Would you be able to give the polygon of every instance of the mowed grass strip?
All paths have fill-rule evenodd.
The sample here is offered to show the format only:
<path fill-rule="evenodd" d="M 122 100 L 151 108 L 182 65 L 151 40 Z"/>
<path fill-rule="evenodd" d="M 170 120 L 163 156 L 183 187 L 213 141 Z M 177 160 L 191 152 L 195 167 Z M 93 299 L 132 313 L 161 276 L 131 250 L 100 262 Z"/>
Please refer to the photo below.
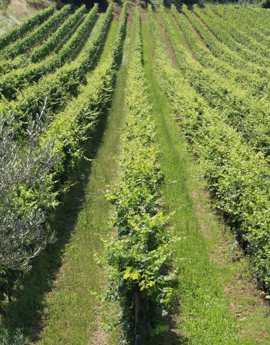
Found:
<path fill-rule="evenodd" d="M 85 198 L 70 240 L 65 250 L 63 264 L 55 282 L 55 288 L 46 298 L 47 312 L 46 325 L 39 341 L 35 344 L 67 344 L 71 345 L 100 344 L 117 344 L 118 335 L 114 333 L 106 333 L 103 329 L 103 323 L 111 322 L 118 313 L 117 307 L 110 304 L 102 303 L 99 297 L 107 288 L 106 271 L 102 271 L 96 262 L 94 256 L 103 252 L 103 245 L 102 240 L 112 229 L 110 222 L 110 217 L 113 207 L 106 201 L 105 192 L 109 185 L 118 178 L 119 173 L 117 164 L 114 157 L 119 153 L 119 149 L 121 128 L 125 114 L 122 101 L 124 94 L 127 67 L 129 62 L 129 53 L 132 42 L 131 25 L 128 25 L 127 37 L 124 46 L 123 63 L 118 74 L 115 92 L 108 118 L 104 135 L 96 156 L 92 161 L 91 172 L 85 193 Z M 108 39 L 104 48 L 108 50 L 110 40 Z M 75 204 L 80 196 L 76 195 Z"/>
<path fill-rule="evenodd" d="M 269 339 L 266 332 L 267 327 L 266 309 L 260 302 L 257 295 L 230 299 L 226 292 L 236 284 L 241 282 L 234 277 L 243 275 L 247 267 L 246 262 L 236 263 L 230 261 L 231 247 L 229 240 L 225 243 L 220 230 L 221 226 L 209 208 L 209 201 L 204 191 L 205 186 L 200 173 L 199 167 L 193 159 L 186 142 L 173 118 L 169 103 L 159 87 L 153 58 L 154 52 L 150 50 L 152 46 L 148 26 L 145 22 L 143 26 L 145 72 L 148 79 L 150 98 L 152 102 L 158 132 L 156 138 L 161 148 L 161 158 L 162 168 L 166 177 L 163 191 L 164 195 L 163 200 L 165 208 L 172 213 L 171 222 L 178 240 L 172 249 L 175 260 L 175 264 L 179 270 L 178 285 L 176 292 L 179 299 L 179 308 L 170 325 L 173 330 L 174 336 L 168 340 L 168 344 L 194 344 L 198 345 L 239 344 L 247 345 L 266 344 Z M 236 316 L 232 309 L 233 302 L 237 305 L 236 309 L 240 310 L 247 309 L 252 302 L 256 304 L 251 315 Z M 258 324 L 262 327 L 263 331 L 258 333 Z M 164 49 L 168 48 L 163 43 Z"/>

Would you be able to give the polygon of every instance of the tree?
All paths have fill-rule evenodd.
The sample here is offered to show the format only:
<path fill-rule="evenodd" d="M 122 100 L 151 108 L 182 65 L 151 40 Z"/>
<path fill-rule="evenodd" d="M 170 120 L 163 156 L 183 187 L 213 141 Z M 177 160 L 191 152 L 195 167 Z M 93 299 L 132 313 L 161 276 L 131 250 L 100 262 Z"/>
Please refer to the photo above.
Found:
<path fill-rule="evenodd" d="M 4 114 L 0 119 L 0 137 L 1 141 L 0 152 L 0 267 L 15 270 L 27 270 L 31 259 L 37 255 L 53 237 L 44 227 L 44 222 L 46 218 L 46 206 L 55 204 L 55 193 L 52 192 L 52 176 L 49 171 L 58 161 L 53 140 L 49 141 L 41 148 L 38 136 L 43 132 L 45 125 L 42 120 L 45 110 L 45 105 L 40 115 L 34 121 L 29 119 L 26 131 L 26 141 L 18 136 L 19 123 L 18 125 L 15 117 L 13 113 Z"/>
<path fill-rule="evenodd" d="M 264 8 L 270 8 L 270 0 L 263 0 L 261 3 L 261 7 Z"/>

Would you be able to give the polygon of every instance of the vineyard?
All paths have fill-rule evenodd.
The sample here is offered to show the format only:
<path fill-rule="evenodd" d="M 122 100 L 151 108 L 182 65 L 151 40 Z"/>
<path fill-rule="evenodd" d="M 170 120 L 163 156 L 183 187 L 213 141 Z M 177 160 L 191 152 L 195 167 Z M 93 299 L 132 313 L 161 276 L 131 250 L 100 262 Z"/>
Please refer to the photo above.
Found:
<path fill-rule="evenodd" d="M 123 344 L 265 345 L 270 343 L 269 303 L 270 295 L 270 61 L 270 12 L 259 8 L 228 5 L 182 6 L 181 10 L 174 5 L 166 9 L 161 3 L 142 8 L 126 1 L 121 6 L 110 3 L 105 13 L 100 13 L 97 3 L 90 10 L 84 5 L 75 10 L 68 4 L 57 10 L 53 4 L 0 36 L 0 200 L 0 343 L 10 345 L 39 344 L 46 345 Z"/>

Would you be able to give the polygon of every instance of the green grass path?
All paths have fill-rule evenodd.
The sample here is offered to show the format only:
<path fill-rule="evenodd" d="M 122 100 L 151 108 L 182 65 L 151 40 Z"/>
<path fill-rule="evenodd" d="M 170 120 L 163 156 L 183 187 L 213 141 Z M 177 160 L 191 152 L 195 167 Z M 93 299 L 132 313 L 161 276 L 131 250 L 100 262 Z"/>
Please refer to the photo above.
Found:
<path fill-rule="evenodd" d="M 157 130 L 156 140 L 160 144 L 162 169 L 165 175 L 165 184 L 163 190 L 163 198 L 164 206 L 169 212 L 173 212 L 171 223 L 179 240 L 175 243 L 173 248 L 175 260 L 175 264 L 179 270 L 179 276 L 177 292 L 181 306 L 173 319 L 172 325 L 174 336 L 167 344 L 222 345 L 244 344 L 243 345 L 267 344 L 269 339 L 267 334 L 260 334 L 257 323 L 262 327 L 266 320 L 264 307 L 256 321 L 246 317 L 237 320 L 230 311 L 230 303 L 225 293 L 226 284 L 233 284 L 234 272 L 240 272 L 238 265 L 231 268 L 230 262 L 225 262 L 224 257 L 214 258 L 222 244 L 222 237 L 219 230 L 220 226 L 209 210 L 198 165 L 194 161 L 178 126 L 173 119 L 169 103 L 159 87 L 154 62 L 154 55 L 147 20 L 143 24 L 144 58 L 146 76 L 148 80 L 150 98 L 153 108 L 153 116 L 156 122 Z M 246 322 L 248 318 L 253 324 L 252 332 L 248 332 L 250 324 Z M 262 307 L 257 302 L 258 308 Z"/>

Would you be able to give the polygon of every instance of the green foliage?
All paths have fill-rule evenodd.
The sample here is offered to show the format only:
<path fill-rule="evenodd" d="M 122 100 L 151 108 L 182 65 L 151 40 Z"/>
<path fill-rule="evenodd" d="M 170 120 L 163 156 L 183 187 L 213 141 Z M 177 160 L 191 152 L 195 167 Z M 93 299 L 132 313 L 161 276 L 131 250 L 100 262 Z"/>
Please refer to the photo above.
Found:
<path fill-rule="evenodd" d="M 270 1 L 268 0 L 263 0 L 261 3 L 261 7 L 264 8 L 270 8 Z"/>
<path fill-rule="evenodd" d="M 12 0 L 2 0 L 0 5 L 0 9 L 4 11 L 7 9 L 11 1 Z"/>
<path fill-rule="evenodd" d="M 31 33 L 25 37 L 21 40 L 14 43 L 10 45 L 2 51 L 1 60 L 12 58 L 24 53 L 30 49 L 41 40 L 45 38 L 54 28 L 56 28 L 59 23 L 67 16 L 69 12 L 71 7 L 70 5 L 65 5 L 60 11 L 56 13 L 44 23 Z"/>
<path fill-rule="evenodd" d="M 9 45 L 11 43 L 22 37 L 29 31 L 37 25 L 39 25 L 43 23 L 50 15 L 52 15 L 55 9 L 55 5 L 54 5 L 42 11 L 38 12 L 33 16 L 32 17 L 21 24 L 15 27 L 4 35 L 4 36 L 0 37 L 0 49 L 2 49 Z"/>
<path fill-rule="evenodd" d="M 37 46 L 32 52 L 30 56 L 31 62 L 35 62 L 39 61 L 48 55 L 53 49 L 57 47 L 61 41 L 67 34 L 68 32 L 72 32 L 73 27 L 80 21 L 82 17 L 85 12 L 86 7 L 82 6 L 61 25 L 55 32 L 50 35 L 48 39 L 44 42 L 44 44 Z M 97 3 L 94 7 L 97 11 Z M 95 14 L 95 10 L 90 13 Z"/>
<path fill-rule="evenodd" d="M 59 114 L 56 120 L 45 131 L 40 117 L 35 121 L 29 120 L 26 130 L 29 136 L 29 140 L 24 139 L 24 147 L 20 143 L 20 123 L 16 122 L 15 117 L 3 117 L 0 128 L 4 144 L 1 148 L 3 152 L 0 168 L 9 173 L 2 175 L 0 194 L 1 199 L 0 216 L 1 247 L 0 262 L 2 269 L 0 276 L 0 296 L 2 300 L 5 295 L 12 296 L 14 292 L 13 287 L 20 271 L 28 269 L 32 258 L 39 254 L 49 241 L 54 240 L 48 229 L 44 227 L 44 223 L 57 203 L 56 198 L 57 193 L 63 193 L 66 189 L 63 183 L 68 173 L 74 166 L 77 159 L 82 156 L 82 151 L 80 146 L 95 129 L 99 114 L 103 111 L 110 97 L 117 65 L 116 61 L 121 51 L 122 37 L 125 29 L 122 23 L 114 46 L 108 59 L 91 77 L 91 81 L 82 91 L 80 96 L 75 103 L 70 103 L 70 107 L 63 114 Z M 101 39 L 111 18 L 112 6 L 110 6 L 99 27 L 94 43 L 90 45 L 90 54 Z M 79 71 L 82 62 L 87 67 L 87 51 L 79 62 L 79 67 L 75 66 Z M 63 75 L 63 82 L 68 83 L 67 76 Z M 84 74 L 87 69 L 82 69 Z"/>
<path fill-rule="evenodd" d="M 68 107 L 62 112 L 58 114 L 53 122 L 48 127 L 44 134 L 42 141 L 45 145 L 50 138 L 55 138 L 55 143 L 56 149 L 61 158 L 59 163 L 55 170 L 55 178 L 62 181 L 74 167 L 77 160 L 83 156 L 82 143 L 94 133 L 101 113 L 105 110 L 110 99 L 113 88 L 112 89 L 116 71 L 118 57 L 121 51 L 122 40 L 125 28 L 125 21 L 122 21 L 110 54 L 106 61 L 97 68 L 91 75 L 87 77 L 86 85 L 80 87 L 80 92 L 75 101 L 69 103 Z"/>
<path fill-rule="evenodd" d="M 170 8 L 173 3 L 180 12 L 182 5 L 183 4 L 181 0 L 164 0 L 163 3 L 165 7 Z"/>
<path fill-rule="evenodd" d="M 253 131 L 257 132 L 257 127 L 264 117 L 259 117 L 259 110 L 255 116 L 249 116 L 253 107 L 248 98 L 233 93 L 233 89 L 227 90 L 225 85 L 220 84 L 218 78 L 213 78 L 207 70 L 202 68 L 183 50 L 183 46 L 179 44 L 173 29 L 164 11 L 162 11 L 163 21 L 173 46 L 181 71 L 174 71 L 167 67 L 160 65 L 163 77 L 162 84 L 171 100 L 175 115 L 179 120 L 186 135 L 194 145 L 195 152 L 200 158 L 203 173 L 208 182 L 208 188 L 213 199 L 213 203 L 224 215 L 233 228 L 238 239 L 244 244 L 246 251 L 254 265 L 254 273 L 257 278 L 262 281 L 269 293 L 270 279 L 268 242 L 269 244 L 269 217 L 268 212 L 270 200 L 269 195 L 269 167 L 262 151 L 254 152 L 254 148 L 261 143 L 260 149 L 267 146 L 261 142 L 270 139 L 267 135 L 259 137 L 255 147 Z M 244 132 L 246 136 L 253 145 L 249 146 L 239 131 Z M 249 127 L 249 131 L 244 131 L 244 124 Z M 241 107 L 242 111 L 236 112 Z"/>
<path fill-rule="evenodd" d="M 114 225 L 118 232 L 117 238 L 105 242 L 108 263 L 111 267 L 110 276 L 111 287 L 106 298 L 119 301 L 122 310 L 120 324 L 122 328 L 121 344 L 154 344 L 165 329 L 161 324 L 162 316 L 166 315 L 173 298 L 171 282 L 174 277 L 174 272 L 168 272 L 171 261 L 168 245 L 170 241 L 166 226 L 168 219 L 163 213 L 159 205 L 161 195 L 160 188 L 164 177 L 162 173 L 157 159 L 158 155 L 158 150 L 153 140 L 155 133 L 153 124 L 148 117 L 151 111 L 149 106 L 142 63 L 142 51 L 140 17 L 140 13 L 137 7 L 135 14 L 135 39 L 132 59 L 128 74 L 128 84 L 125 101 L 128 109 L 128 115 L 122 138 L 123 144 L 123 152 L 119 160 L 122 171 L 122 178 L 116 189 L 108 194 L 108 198 L 116 207 L 116 212 L 113 218 Z"/>
<path fill-rule="evenodd" d="M 5 328 L 0 330 L 0 341 L 1 345 L 27 345 L 29 340 L 29 339 L 24 336 L 21 330 L 22 329 L 17 328 L 14 333 L 15 334 L 10 334 L 10 332 L 6 329 Z"/>
<path fill-rule="evenodd" d="M 82 43 L 86 31 L 88 31 L 93 24 L 93 22 L 97 15 L 98 8 L 96 4 L 79 26 L 76 31 L 68 41 L 62 47 L 57 54 L 53 54 L 39 63 L 32 63 L 24 67 L 25 61 L 24 59 L 16 59 L 12 62 L 8 61 L 6 68 L 13 68 L 13 70 L 2 77 L 0 81 L 1 95 L 8 99 L 14 99 L 17 90 L 27 86 L 28 85 L 39 80 L 45 74 L 54 72 L 57 68 L 62 66 L 67 60 L 72 58 Z M 34 59 L 41 52 L 48 55 L 56 42 L 55 37 L 58 38 L 63 33 L 62 28 L 65 24 L 65 27 L 74 24 L 74 19 L 77 20 L 82 14 L 84 7 L 79 10 L 64 23 L 54 34 L 53 44 L 50 39 L 43 44 L 37 47 L 37 49 L 33 51 L 30 57 Z M 14 67 L 18 68 L 19 64 L 23 67 L 14 70 Z"/>
<path fill-rule="evenodd" d="M 48 210 L 54 206 L 55 202 L 55 196 L 52 192 L 51 187 L 51 179 L 50 170 L 57 163 L 59 159 L 55 151 L 53 139 L 49 140 L 41 149 L 37 135 L 44 129 L 44 125 L 39 117 L 36 121 L 30 121 L 27 128 L 28 138 L 27 146 L 23 147 L 16 139 L 17 133 L 16 119 L 13 116 L 7 117 L 2 116 L 0 123 L 0 135 L 2 139 L 2 144 L 0 148 L 1 156 L 0 165 L 1 171 L 5 171 L 5 174 L 1 174 L 0 185 L 0 198 L 1 202 L 0 211 L 0 230 L 1 234 L 0 251 L 0 266 L 21 270 L 27 269 L 30 258 L 36 256 L 41 249 L 51 240 L 51 235 L 44 228 L 45 213 L 44 210 Z"/>
<path fill-rule="evenodd" d="M 0 238 L 0 301 L 4 301 L 6 295 L 10 299 L 14 294 L 14 284 L 21 275 L 21 272 L 29 269 L 30 261 L 33 258 L 45 247 L 47 243 L 53 241 L 53 235 L 45 226 L 45 222 L 48 212 L 52 210 L 56 205 L 56 194 L 52 191 L 53 184 L 53 180 L 51 172 L 52 167 L 58 164 L 59 158 L 55 149 L 54 143 L 54 139 L 50 138 L 45 145 L 41 148 L 38 136 L 44 129 L 43 119 L 39 116 L 36 121 L 30 121 L 27 127 L 28 139 L 25 146 L 22 146 L 17 139 L 18 126 L 14 117 L 10 114 L 5 116 L 3 114 L 0 121 L 0 136 L 2 140 L 2 144 L 0 148 L 0 171 L 6 172 L 0 175 Z"/>
<path fill-rule="evenodd" d="M 238 129 L 249 143 L 253 145 L 256 150 L 261 151 L 268 155 L 269 141 L 269 137 L 267 128 L 269 127 L 268 86 L 267 77 L 263 70 L 257 69 L 262 76 L 259 80 L 256 72 L 254 75 L 238 69 L 238 65 L 231 55 L 228 60 L 225 56 L 223 47 L 209 31 L 203 30 L 203 26 L 194 16 L 189 18 L 194 24 L 211 49 L 213 53 L 225 61 L 213 58 L 212 54 L 199 42 L 195 34 L 189 29 L 185 30 L 185 35 L 196 57 L 206 68 L 202 68 L 198 63 L 191 61 L 183 51 L 177 50 L 180 58 L 180 53 L 185 62 L 181 64 L 181 68 L 187 73 L 189 78 L 198 92 L 201 93 L 211 106 L 218 107 L 224 114 L 224 120 L 230 125 Z M 185 23 L 182 21 L 182 17 L 178 14 L 175 8 L 171 9 L 180 27 L 183 28 Z M 197 14 L 201 16 L 206 21 L 202 11 L 195 7 L 194 8 Z M 172 29 L 170 36 L 176 44 L 177 38 Z M 234 60 L 234 68 L 227 64 Z M 209 17 L 207 22 L 211 21 Z M 261 44 L 256 47 L 260 48 Z"/>
<path fill-rule="evenodd" d="M 64 106 L 71 95 L 76 96 L 77 94 L 79 85 L 85 81 L 85 75 L 92 65 L 94 56 L 104 39 L 107 29 L 112 17 L 112 5 L 110 5 L 107 10 L 105 15 L 103 16 L 97 31 L 94 36 L 81 55 L 74 61 L 68 65 L 65 65 L 59 69 L 54 73 L 44 77 L 39 83 L 28 88 L 18 96 L 16 101 L 3 106 L 3 110 L 7 108 L 14 111 L 22 125 L 21 130 L 23 131 L 25 127 L 23 126 L 26 120 L 26 116 L 31 116 L 35 117 L 35 114 L 38 113 L 45 99 L 47 99 L 46 108 L 47 106 L 47 111 L 54 112 Z"/>
<path fill-rule="evenodd" d="M 177 70 L 172 64 L 167 49 L 158 17 L 149 6 L 147 24 L 144 29 L 144 35 L 148 37 L 143 47 L 149 51 L 145 58 L 145 67 L 148 72 L 149 84 L 151 88 L 155 119 L 158 127 L 158 134 L 156 139 L 162 147 L 161 157 L 166 178 L 164 189 L 164 204 L 173 213 L 170 219 L 175 235 L 179 240 L 173 243 L 174 253 L 174 263 L 180 269 L 177 277 L 178 283 L 174 292 L 180 300 L 180 315 L 175 312 L 176 326 L 180 333 L 172 340 L 167 335 L 168 343 L 191 343 L 203 345 L 216 344 L 248 344 L 239 342 L 237 324 L 229 310 L 229 302 L 223 291 L 223 286 L 219 285 L 218 278 L 227 279 L 228 270 L 233 275 L 231 271 L 233 264 L 227 262 L 227 256 L 224 257 L 224 267 L 220 270 L 220 262 L 212 261 L 209 255 L 209 248 L 217 248 L 221 241 L 220 235 L 216 230 L 219 226 L 212 216 L 209 219 L 208 200 L 201 195 L 205 183 L 200 177 L 200 167 L 194 163 L 187 146 L 187 142 L 179 133 L 183 134 L 183 130 L 175 123 L 174 113 L 170 103 L 177 93 L 176 84 L 188 96 L 184 98 L 179 97 L 184 103 L 187 101 L 190 89 L 186 89 L 180 78 Z M 193 108 L 186 116 L 188 125 L 188 118 L 192 123 L 192 116 L 197 116 Z M 168 99 L 163 93 L 163 90 L 170 95 Z M 153 45 L 155 59 L 151 62 L 153 54 Z M 199 214 L 195 211 L 199 205 Z M 221 258 L 215 253 L 215 258 Z M 179 107 L 179 104 L 175 104 L 175 108 Z M 234 268 L 238 272 L 239 266 Z M 175 74 L 175 83 L 173 78 Z M 206 234 L 204 230 L 208 229 Z"/>
<path fill-rule="evenodd" d="M 199 62 L 206 68 L 214 68 L 215 71 L 226 79 L 230 78 L 237 88 L 243 85 L 245 89 L 252 91 L 253 95 L 258 95 L 264 93 L 267 82 L 267 68 L 260 67 L 245 61 L 235 52 L 227 47 L 225 42 L 229 41 L 227 31 L 233 35 L 244 45 L 251 46 L 257 53 L 257 58 L 256 63 L 262 59 L 262 66 L 266 67 L 265 58 L 270 54 L 266 43 L 256 41 L 257 34 L 251 38 L 243 28 L 246 27 L 246 22 L 234 24 L 230 22 L 222 24 L 207 5 L 204 11 L 198 8 L 198 6 L 194 6 L 193 9 L 196 14 L 196 16 L 189 12 L 189 19 L 200 35 L 203 39 L 207 47 L 200 41 L 191 28 L 187 25 L 185 20 L 172 8 L 173 13 L 186 38 Z M 240 69 L 245 62 L 245 70 Z M 241 25 L 241 31 L 238 29 Z M 216 37 L 220 38 L 218 41 Z"/>
<path fill-rule="evenodd" d="M 266 45 L 256 41 L 257 33 L 252 38 L 249 33 L 250 29 L 247 32 L 248 25 L 243 19 L 236 22 L 231 18 L 226 17 L 219 20 L 219 17 L 215 13 L 210 6 L 206 6 L 206 11 L 203 11 L 194 6 L 194 10 L 200 17 L 218 39 L 217 44 L 219 48 L 225 50 L 226 56 L 222 57 L 220 53 L 221 60 L 227 61 L 228 57 L 234 57 L 230 58 L 232 66 L 236 66 L 241 69 L 244 63 L 247 67 L 247 71 L 254 73 L 260 73 L 263 77 L 262 68 L 264 71 L 264 76 L 267 72 L 268 62 L 267 58 L 269 54 L 269 50 Z M 244 19 L 249 13 L 246 9 L 242 9 L 243 13 L 241 15 Z M 260 57 L 260 62 L 258 65 L 258 57 Z"/>
<path fill-rule="evenodd" d="M 95 3 L 98 3 L 99 7 L 102 12 L 105 12 L 110 3 L 109 1 L 105 0 L 101 0 L 97 1 L 93 0 L 89 0 L 86 2 L 82 0 L 63 0 L 60 2 L 64 4 L 71 3 L 75 6 L 78 7 L 84 4 L 85 3 L 88 9 L 93 7 Z M 120 3 L 122 3 L 121 1 Z"/>

